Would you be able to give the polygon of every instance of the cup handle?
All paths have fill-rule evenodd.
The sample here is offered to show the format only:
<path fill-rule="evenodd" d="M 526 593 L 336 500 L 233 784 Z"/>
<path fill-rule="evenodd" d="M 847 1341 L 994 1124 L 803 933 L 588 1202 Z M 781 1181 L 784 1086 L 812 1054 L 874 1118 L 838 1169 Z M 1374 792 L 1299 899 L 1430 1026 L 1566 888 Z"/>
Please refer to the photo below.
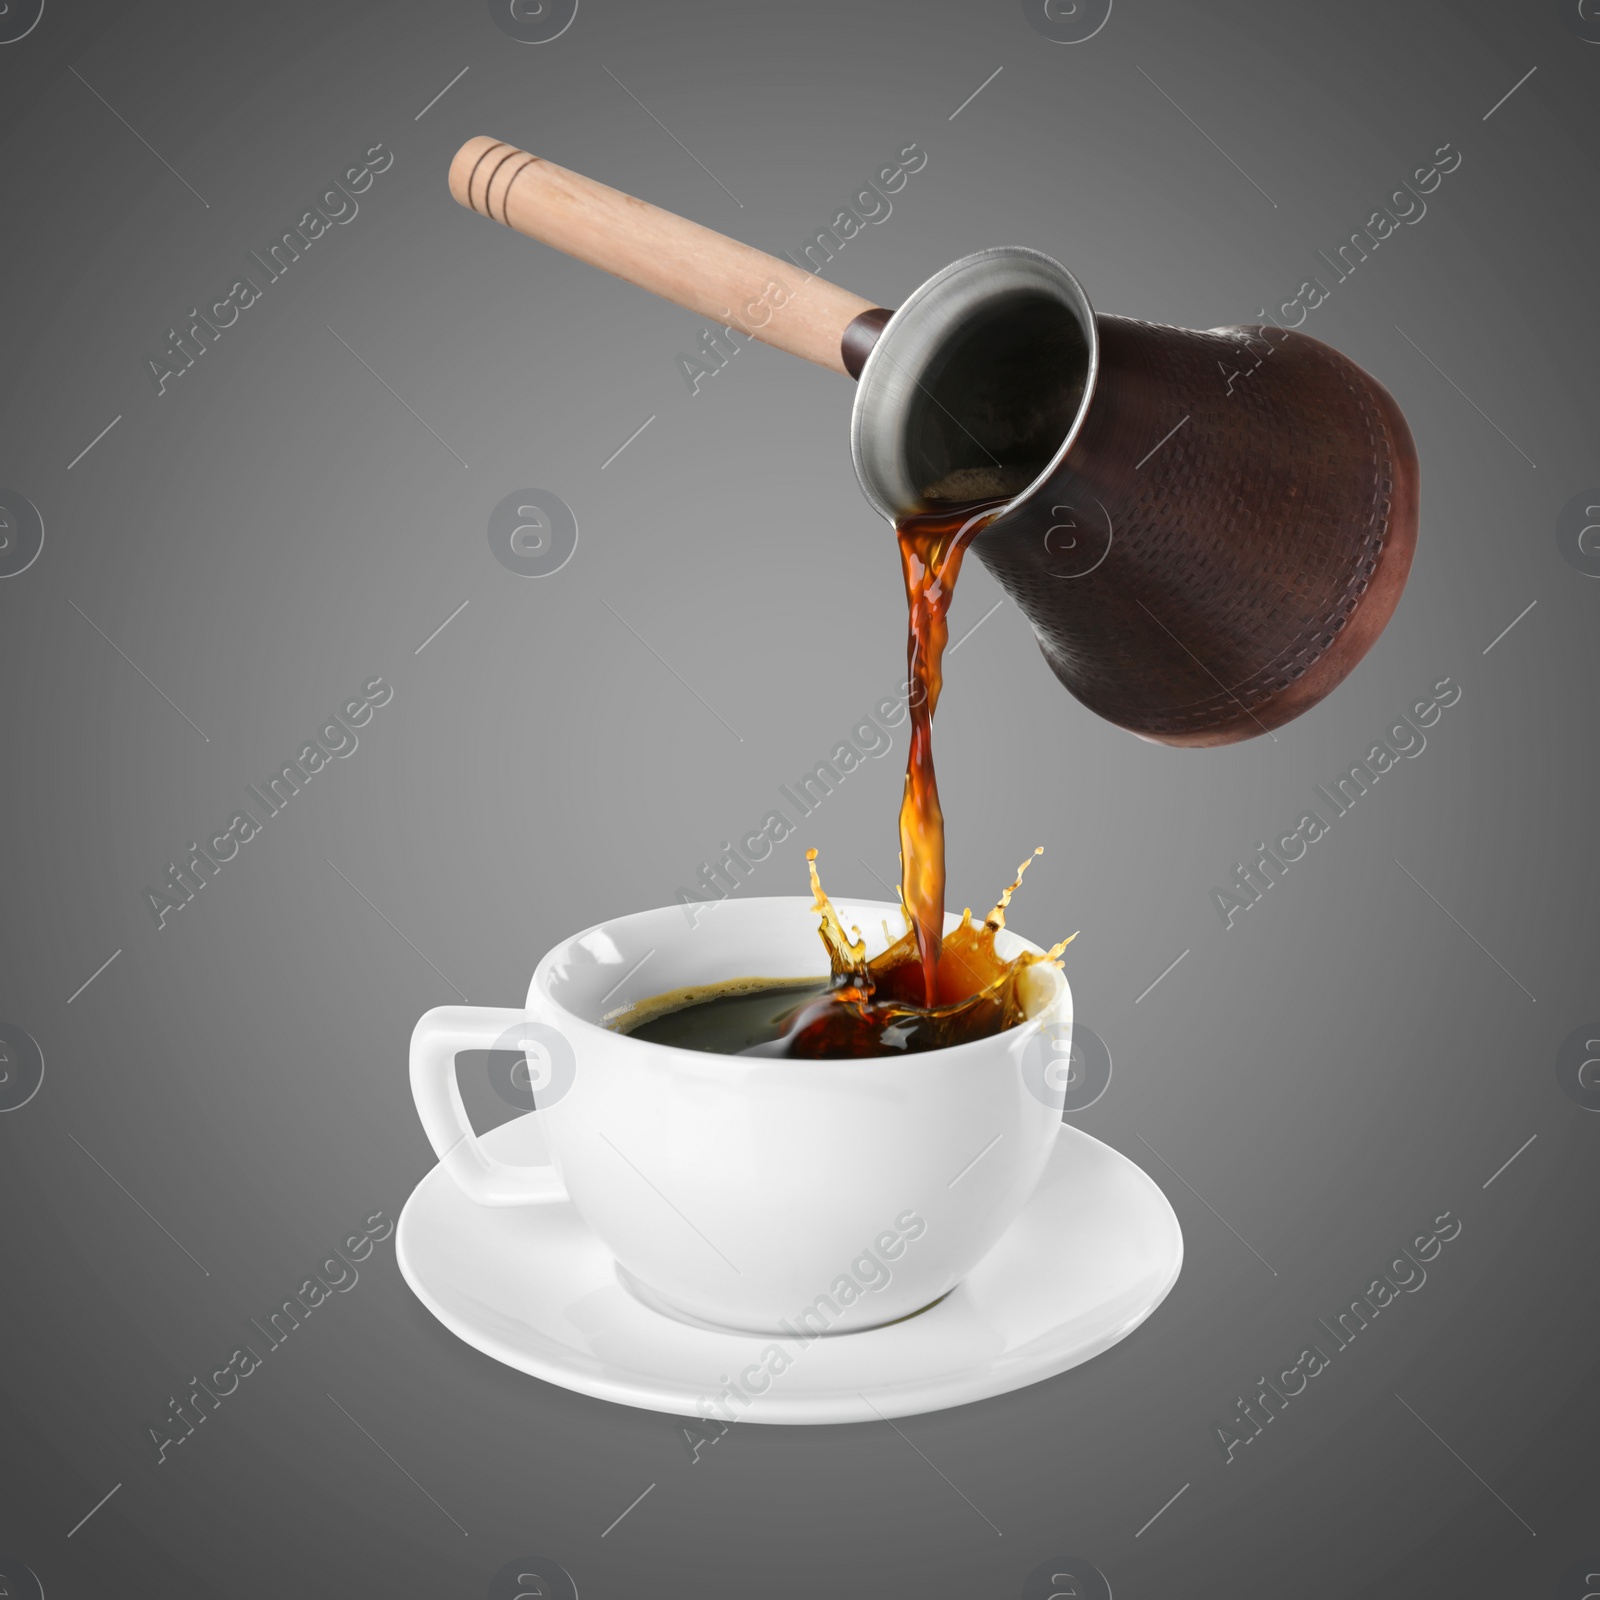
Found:
<path fill-rule="evenodd" d="M 425 1013 L 414 1029 L 410 1046 L 410 1083 L 420 1120 L 440 1163 L 468 1198 L 481 1205 L 496 1207 L 566 1200 L 566 1193 L 552 1165 L 521 1167 L 498 1161 L 483 1150 L 469 1122 L 456 1077 L 455 1059 L 462 1050 L 495 1048 L 508 1032 L 531 1019 L 527 1010 L 472 1007 L 440 1007 Z"/>

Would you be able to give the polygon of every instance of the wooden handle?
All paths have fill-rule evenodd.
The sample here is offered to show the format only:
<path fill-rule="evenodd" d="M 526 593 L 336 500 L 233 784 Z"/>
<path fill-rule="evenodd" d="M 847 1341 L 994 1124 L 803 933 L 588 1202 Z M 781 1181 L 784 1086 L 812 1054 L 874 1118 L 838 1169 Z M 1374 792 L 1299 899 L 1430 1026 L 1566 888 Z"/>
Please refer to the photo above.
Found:
<path fill-rule="evenodd" d="M 481 136 L 465 143 L 450 164 L 449 187 L 458 203 L 718 323 L 834 371 L 851 375 L 841 348 L 847 327 L 875 305 L 798 267 L 500 141 Z"/>

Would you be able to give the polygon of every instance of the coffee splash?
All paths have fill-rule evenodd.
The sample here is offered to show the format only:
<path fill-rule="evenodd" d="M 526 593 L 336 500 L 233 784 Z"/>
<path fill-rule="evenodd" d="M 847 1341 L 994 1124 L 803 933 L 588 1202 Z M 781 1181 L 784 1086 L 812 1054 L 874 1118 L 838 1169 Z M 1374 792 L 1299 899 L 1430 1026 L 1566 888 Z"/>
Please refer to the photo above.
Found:
<path fill-rule="evenodd" d="M 741 978 L 679 989 L 628 1005 L 610 1024 L 619 1031 L 655 1044 L 725 1054 L 812 1059 L 861 1058 L 921 1051 L 965 1043 L 1000 1032 L 1024 1020 L 1047 995 L 1037 985 L 1046 968 L 1058 967 L 1069 938 L 1045 953 L 1027 952 L 1008 961 L 995 950 L 1009 904 L 1031 860 L 1025 862 L 981 925 L 965 910 L 961 924 L 941 942 L 938 1004 L 923 1005 L 923 973 L 917 933 L 902 905 L 905 927 L 897 939 L 885 925 L 886 949 L 869 960 L 859 927 L 848 930 L 821 886 L 814 848 L 807 853 L 815 909 L 831 969 L 828 979 Z"/>
<path fill-rule="evenodd" d="M 1010 885 L 980 924 L 966 908 L 960 926 L 941 940 L 935 1003 L 925 1004 L 925 976 L 919 931 L 903 906 L 907 929 L 891 941 L 879 955 L 869 959 L 859 927 L 848 932 L 822 888 L 813 848 L 807 858 L 822 940 L 828 952 L 832 976 L 830 989 L 778 1019 L 782 1035 L 743 1054 L 826 1059 L 873 1056 L 948 1047 L 1001 1032 L 1024 1020 L 1029 1013 L 1031 968 L 1062 965 L 1058 959 L 1075 934 L 1043 953 L 1025 952 L 1007 961 L 995 948 L 1011 899 L 1032 859 L 1023 862 Z"/>

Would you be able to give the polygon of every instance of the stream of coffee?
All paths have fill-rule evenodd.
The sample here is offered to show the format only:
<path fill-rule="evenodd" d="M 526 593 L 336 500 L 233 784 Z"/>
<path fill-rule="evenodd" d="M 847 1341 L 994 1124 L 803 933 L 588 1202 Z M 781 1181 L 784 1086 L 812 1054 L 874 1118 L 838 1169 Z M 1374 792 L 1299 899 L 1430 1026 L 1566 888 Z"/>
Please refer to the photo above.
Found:
<path fill-rule="evenodd" d="M 997 514 L 998 506 L 977 502 L 901 518 L 896 527 L 907 601 L 907 674 L 910 738 L 904 793 L 899 818 L 901 865 L 901 898 L 914 929 L 922 977 L 921 1004 L 932 1008 L 941 1000 L 940 966 L 944 925 L 946 876 L 944 822 L 933 759 L 932 722 L 942 687 L 944 653 L 948 640 L 948 614 L 965 551 L 972 540 Z"/>
<path fill-rule="evenodd" d="M 1046 952 L 1003 959 L 994 948 L 1013 894 L 1030 862 L 1026 861 L 980 925 L 966 909 L 960 926 L 945 937 L 945 834 L 932 750 L 932 723 L 940 695 L 949 610 L 966 548 L 1005 504 L 991 494 L 987 499 L 956 499 L 936 510 L 903 517 L 896 527 L 907 601 L 907 654 L 910 745 L 899 824 L 904 932 L 897 937 L 885 926 L 887 948 L 869 961 L 859 927 L 848 933 L 820 883 L 814 848 L 807 853 L 811 887 L 832 974 L 826 982 L 747 978 L 665 994 L 635 1007 L 617 1025 L 630 1034 L 664 1044 L 738 1054 L 823 1059 L 877 1056 L 960 1044 L 1008 1029 L 1028 1015 L 1028 970 L 1042 963 L 1056 965 L 1070 937 Z"/>

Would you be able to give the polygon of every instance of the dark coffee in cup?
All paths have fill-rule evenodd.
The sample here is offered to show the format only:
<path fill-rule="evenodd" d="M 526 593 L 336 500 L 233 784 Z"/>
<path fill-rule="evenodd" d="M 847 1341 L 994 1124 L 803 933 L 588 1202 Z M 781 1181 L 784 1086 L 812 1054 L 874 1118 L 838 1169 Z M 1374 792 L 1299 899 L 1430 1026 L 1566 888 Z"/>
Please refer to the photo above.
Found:
<path fill-rule="evenodd" d="M 649 1043 L 722 1054 L 745 1054 L 782 1039 L 797 1008 L 829 993 L 831 979 L 797 980 L 747 978 L 675 990 L 638 1003 L 617 1025 L 619 1031 Z"/>

